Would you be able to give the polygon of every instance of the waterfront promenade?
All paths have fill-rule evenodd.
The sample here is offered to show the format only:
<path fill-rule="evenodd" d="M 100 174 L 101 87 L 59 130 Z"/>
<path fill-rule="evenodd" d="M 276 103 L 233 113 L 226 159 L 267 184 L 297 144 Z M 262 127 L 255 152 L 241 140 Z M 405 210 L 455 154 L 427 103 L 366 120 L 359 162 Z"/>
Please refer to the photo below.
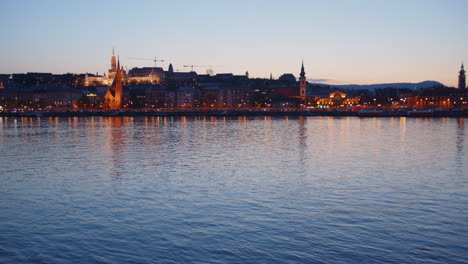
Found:
<path fill-rule="evenodd" d="M 149 110 L 133 109 L 131 110 L 115 110 L 111 111 L 95 110 L 76 110 L 25 112 L 12 111 L 6 112 L 0 112 L 0 116 L 13 117 L 58 117 L 81 116 L 175 116 L 224 116 L 228 117 L 249 116 L 346 116 L 369 117 L 468 117 L 468 109 L 456 109 L 416 110 L 363 110 L 359 111 L 345 110 L 307 110 L 289 109 L 285 110 L 269 109 L 249 109 L 227 110 Z"/>

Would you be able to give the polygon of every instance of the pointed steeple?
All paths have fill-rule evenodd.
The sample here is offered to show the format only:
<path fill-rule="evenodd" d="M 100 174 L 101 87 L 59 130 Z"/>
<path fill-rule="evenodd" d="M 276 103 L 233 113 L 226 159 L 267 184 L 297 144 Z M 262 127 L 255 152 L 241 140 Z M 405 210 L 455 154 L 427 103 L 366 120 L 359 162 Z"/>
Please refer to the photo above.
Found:
<path fill-rule="evenodd" d="M 466 87 L 466 79 L 464 67 L 463 61 L 462 63 L 461 68 L 459 72 L 458 88 L 463 89 L 467 88 Z"/>
<path fill-rule="evenodd" d="M 300 75 L 301 77 L 305 77 L 305 73 L 303 60 L 302 63 Z"/>
<path fill-rule="evenodd" d="M 119 57 L 116 61 L 115 59 L 115 55 L 112 57 L 114 58 L 114 62 L 116 62 L 115 68 L 115 72 L 114 72 L 109 71 L 109 75 L 116 73 L 115 74 L 115 76 L 112 81 L 111 85 L 107 91 L 104 97 L 104 102 L 103 107 L 106 109 L 121 109 L 123 105 L 122 103 L 123 101 L 123 67 L 120 66 L 120 62 Z"/>
<path fill-rule="evenodd" d="M 306 102 L 307 98 L 307 83 L 305 74 L 304 65 L 303 61 L 302 60 L 301 70 L 299 80 L 299 95 L 301 99 L 305 102 Z"/>
<path fill-rule="evenodd" d="M 117 70 L 116 77 L 119 73 L 121 75 L 122 73 L 122 71 L 121 73 L 122 69 L 120 65 L 120 60 L 118 56 L 116 70 Z"/>

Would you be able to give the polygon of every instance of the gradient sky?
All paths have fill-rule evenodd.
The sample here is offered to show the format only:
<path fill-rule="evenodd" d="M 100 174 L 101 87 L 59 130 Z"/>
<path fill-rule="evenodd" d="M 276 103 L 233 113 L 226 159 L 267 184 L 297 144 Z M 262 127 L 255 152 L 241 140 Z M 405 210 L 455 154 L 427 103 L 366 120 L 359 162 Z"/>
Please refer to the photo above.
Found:
<path fill-rule="evenodd" d="M 276 79 L 283 73 L 299 74 L 301 60 L 304 60 L 308 79 L 328 79 L 322 82 L 368 84 L 372 83 L 438 81 L 450 86 L 456 86 L 458 72 L 462 60 L 468 61 L 468 0 L 325 0 L 321 1 L 303 0 L 275 1 L 271 0 L 229 1 L 202 0 L 198 1 L 125 1 L 1 0 L 0 31 L 0 73 L 37 72 L 72 73 L 95 72 L 103 73 L 108 67 L 113 46 L 120 57 L 121 63 L 128 68 L 139 66 L 151 66 L 154 62 L 133 60 L 129 57 L 152 58 L 156 56 L 166 61 L 157 65 L 166 68 L 171 61 L 175 70 L 186 71 L 185 64 L 211 65 L 215 73 L 230 72 L 242 75 L 247 69 L 252 77 L 268 77 L 271 71 Z M 196 72 L 205 73 L 206 68 L 197 68 Z"/>

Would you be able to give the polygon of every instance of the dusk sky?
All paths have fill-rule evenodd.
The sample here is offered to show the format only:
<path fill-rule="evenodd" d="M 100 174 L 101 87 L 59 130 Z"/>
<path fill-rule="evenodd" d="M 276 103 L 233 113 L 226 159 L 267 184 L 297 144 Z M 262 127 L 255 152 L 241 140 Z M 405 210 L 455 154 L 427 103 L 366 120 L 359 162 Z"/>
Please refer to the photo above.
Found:
<path fill-rule="evenodd" d="M 270 0 L 234 1 L 64 1 L 2 0 L 0 20 L 0 73 L 41 72 L 66 73 L 103 72 L 108 70 L 112 48 L 120 55 L 121 64 L 129 69 L 136 66 L 153 66 L 153 61 L 131 60 L 130 57 L 149 58 L 157 57 L 166 61 L 158 64 L 166 69 L 171 61 L 175 70 L 188 71 L 183 65 L 214 65 L 210 67 L 215 73 L 231 72 L 235 74 L 244 74 L 247 69 L 252 77 L 267 77 L 272 73 L 275 79 L 284 73 L 292 73 L 298 78 L 301 60 L 304 60 L 307 76 L 313 82 L 348 84 L 363 84 L 397 82 L 417 82 L 427 80 L 439 81 L 448 86 L 456 86 L 458 72 L 462 60 L 468 61 L 468 0 L 380 0 L 274 1 Z M 208 68 L 194 68 L 199 73 L 205 73 Z"/>

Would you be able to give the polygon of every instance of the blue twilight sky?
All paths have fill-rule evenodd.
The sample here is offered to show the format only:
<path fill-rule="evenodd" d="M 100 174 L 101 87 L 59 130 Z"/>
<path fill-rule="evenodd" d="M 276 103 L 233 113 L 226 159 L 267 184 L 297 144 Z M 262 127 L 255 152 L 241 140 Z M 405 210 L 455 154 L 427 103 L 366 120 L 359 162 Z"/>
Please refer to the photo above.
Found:
<path fill-rule="evenodd" d="M 211 69 L 216 73 L 229 72 L 242 75 L 247 69 L 252 77 L 268 77 L 271 72 L 276 78 L 283 73 L 299 74 L 301 60 L 304 60 L 308 79 L 326 79 L 332 83 L 353 83 L 416 82 L 427 80 L 435 80 L 451 86 L 456 86 L 458 72 L 462 60 L 468 61 L 468 0 L 299 0 L 277 1 L 270 0 L 230 1 L 201 0 L 197 1 L 140 1 L 96 0 L 92 1 L 34 0 L 0 0 L 0 73 L 35 72 L 72 73 L 95 72 L 103 73 L 109 66 L 112 46 L 120 56 L 121 63 L 128 68 L 153 65 L 152 61 L 132 60 L 128 57 L 152 58 L 156 56 L 166 61 L 157 64 L 167 69 L 168 63 L 172 61 L 175 70 L 186 71 L 183 65 L 212 65 Z M 207 68 L 197 68 L 198 73 L 205 73 Z"/>

